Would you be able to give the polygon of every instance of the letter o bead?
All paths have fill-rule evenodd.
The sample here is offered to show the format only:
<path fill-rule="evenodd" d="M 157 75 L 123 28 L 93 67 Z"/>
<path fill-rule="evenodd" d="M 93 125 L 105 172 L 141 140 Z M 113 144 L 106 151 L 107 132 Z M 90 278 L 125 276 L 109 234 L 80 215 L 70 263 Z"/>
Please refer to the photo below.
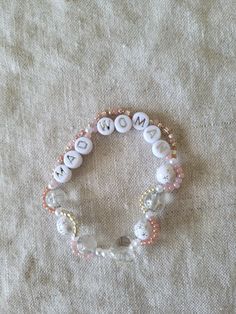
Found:
<path fill-rule="evenodd" d="M 115 129 L 120 133 L 125 133 L 129 131 L 132 127 L 132 122 L 130 118 L 126 115 L 121 115 L 117 116 L 114 122 L 115 126 Z"/>
<path fill-rule="evenodd" d="M 58 165 L 54 170 L 53 175 L 54 179 L 58 182 L 60 183 L 64 183 L 68 182 L 71 178 L 72 174 L 72 172 L 67 166 L 63 165 Z"/>
<path fill-rule="evenodd" d="M 112 134 L 115 128 L 114 123 L 112 119 L 107 117 L 104 117 L 100 119 L 97 123 L 97 129 L 100 134 L 104 135 L 108 135 Z"/>
<path fill-rule="evenodd" d="M 148 126 L 149 122 L 149 118 L 147 114 L 143 112 L 136 112 L 133 116 L 132 120 L 133 122 L 133 127 L 137 130 L 143 131 L 141 130 L 143 130 Z"/>
<path fill-rule="evenodd" d="M 89 138 L 85 137 L 81 137 L 77 139 L 75 143 L 75 150 L 79 153 L 83 155 L 87 155 L 88 154 L 92 151 L 93 147 L 93 143 L 92 142 Z"/>

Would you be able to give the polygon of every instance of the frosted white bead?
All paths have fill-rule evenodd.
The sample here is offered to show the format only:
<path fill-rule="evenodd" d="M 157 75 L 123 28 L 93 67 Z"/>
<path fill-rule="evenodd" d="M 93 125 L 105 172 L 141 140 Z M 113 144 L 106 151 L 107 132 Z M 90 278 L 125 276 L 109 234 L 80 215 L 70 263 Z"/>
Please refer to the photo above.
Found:
<path fill-rule="evenodd" d="M 170 154 L 171 150 L 169 143 L 163 140 L 157 140 L 152 146 L 152 151 L 155 156 L 159 158 L 163 158 Z"/>
<path fill-rule="evenodd" d="M 83 155 L 87 155 L 88 154 L 92 151 L 93 147 L 93 143 L 92 142 L 89 138 L 85 137 L 81 137 L 77 139 L 75 143 L 75 150 L 79 153 Z"/>
<path fill-rule="evenodd" d="M 46 195 L 45 200 L 48 206 L 52 208 L 57 208 L 62 206 L 63 202 L 65 199 L 65 192 L 60 189 L 56 189 L 54 190 L 48 191 Z"/>
<path fill-rule="evenodd" d="M 135 224 L 134 228 L 134 232 L 136 237 L 141 240 L 146 240 L 150 237 L 152 232 L 152 228 L 150 222 L 147 220 L 140 220 L 139 222 Z"/>
<path fill-rule="evenodd" d="M 116 130 L 120 133 L 125 133 L 129 131 L 132 127 L 132 120 L 126 115 L 121 115 L 117 116 L 114 122 Z"/>
<path fill-rule="evenodd" d="M 172 165 L 166 163 L 166 164 L 161 165 L 157 170 L 156 175 L 157 181 L 162 184 L 171 183 L 173 182 L 176 176 L 174 169 Z"/>
<path fill-rule="evenodd" d="M 97 129 L 100 134 L 104 135 L 108 135 L 112 134 L 115 128 L 114 123 L 112 119 L 107 117 L 104 117 L 100 119 L 97 123 Z"/>
<path fill-rule="evenodd" d="M 155 142 L 161 138 L 161 133 L 160 129 L 156 126 L 155 125 L 151 125 L 147 127 L 146 128 L 143 133 L 143 134 L 145 141 L 151 144 L 155 143 Z"/>
<path fill-rule="evenodd" d="M 64 183 L 68 182 L 71 178 L 72 174 L 71 170 L 66 166 L 64 165 L 58 165 L 54 170 L 54 171 L 53 175 L 55 180 L 60 183 Z"/>
<path fill-rule="evenodd" d="M 133 116 L 132 120 L 133 124 L 133 126 L 136 130 L 140 130 L 140 131 L 145 129 L 148 126 L 149 122 L 149 118 L 147 114 L 142 112 L 136 112 Z"/>
<path fill-rule="evenodd" d="M 68 168 L 75 169 L 81 166 L 83 159 L 81 155 L 76 151 L 74 150 L 68 151 L 70 152 L 65 153 L 64 158 L 64 163 Z"/>
<path fill-rule="evenodd" d="M 97 242 L 95 238 L 91 235 L 85 235 L 80 237 L 79 237 L 77 241 L 77 247 L 78 251 L 82 254 L 95 254 L 97 247 Z"/>
<path fill-rule="evenodd" d="M 72 225 L 70 221 L 67 217 L 63 216 L 60 216 L 57 221 L 57 229 L 59 233 L 63 235 L 67 235 L 71 233 L 72 233 Z"/>

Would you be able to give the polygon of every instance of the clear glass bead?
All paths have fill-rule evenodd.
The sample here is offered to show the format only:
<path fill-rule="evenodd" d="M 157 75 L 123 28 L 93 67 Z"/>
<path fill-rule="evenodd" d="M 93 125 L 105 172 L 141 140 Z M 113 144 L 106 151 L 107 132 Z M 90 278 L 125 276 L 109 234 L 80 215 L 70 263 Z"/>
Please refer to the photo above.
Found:
<path fill-rule="evenodd" d="M 146 208 L 146 209 L 154 211 L 159 211 L 163 210 L 165 206 L 164 193 L 160 193 L 157 191 L 152 191 L 145 196 L 144 201 L 144 205 Z"/>
<path fill-rule="evenodd" d="M 96 252 L 97 246 L 97 242 L 95 238 L 91 235 L 86 235 L 78 238 L 77 244 L 77 248 L 80 253 L 84 255 L 86 255 L 95 254 Z"/>
<path fill-rule="evenodd" d="M 45 199 L 48 206 L 52 208 L 57 208 L 62 206 L 64 201 L 65 201 L 65 193 L 64 191 L 60 189 L 55 189 L 57 190 L 52 190 L 48 192 Z"/>
<path fill-rule="evenodd" d="M 119 247 L 111 248 L 110 253 L 111 251 L 111 256 L 114 260 L 122 262 L 130 262 L 134 260 L 135 256 L 133 248 L 130 246 L 128 247 Z"/>

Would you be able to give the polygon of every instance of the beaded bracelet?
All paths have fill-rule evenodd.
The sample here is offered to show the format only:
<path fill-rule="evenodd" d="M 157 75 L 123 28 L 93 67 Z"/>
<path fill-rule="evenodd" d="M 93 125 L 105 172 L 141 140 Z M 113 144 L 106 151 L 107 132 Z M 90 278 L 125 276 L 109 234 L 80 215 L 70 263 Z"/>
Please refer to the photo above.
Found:
<path fill-rule="evenodd" d="M 184 176 L 182 168 L 176 157 L 176 141 L 173 134 L 170 129 L 166 127 L 156 119 L 151 121 L 146 113 L 142 112 L 137 112 L 133 114 L 129 111 L 124 109 L 118 109 L 114 110 L 110 110 L 99 113 L 91 124 L 86 128 L 78 133 L 73 140 L 69 142 L 64 153 L 58 159 L 50 181 L 43 193 L 43 207 L 57 216 L 57 229 L 60 234 L 71 236 L 71 243 L 72 251 L 76 256 L 89 257 L 94 256 L 109 257 L 121 261 L 128 261 L 133 260 L 138 249 L 145 245 L 153 244 L 158 238 L 160 233 L 160 214 L 165 207 L 164 194 L 171 192 L 180 187 L 182 180 Z M 152 145 L 152 152 L 157 158 L 161 160 L 161 164 L 158 168 L 156 174 L 157 183 L 152 187 L 148 188 L 141 197 L 140 202 L 140 206 L 143 216 L 134 226 L 133 236 L 121 236 L 112 247 L 108 248 L 99 247 L 95 237 L 89 234 L 79 235 L 79 219 L 71 212 L 63 208 L 61 204 L 64 198 L 64 193 L 60 188 L 62 185 L 70 180 L 72 176 L 72 170 L 82 166 L 83 158 L 92 151 L 93 147 L 92 138 L 94 134 L 99 133 L 105 136 L 112 134 L 115 129 L 120 133 L 125 133 L 132 129 L 143 131 L 143 136 L 146 142 Z M 161 140 L 162 135 L 165 139 Z"/>

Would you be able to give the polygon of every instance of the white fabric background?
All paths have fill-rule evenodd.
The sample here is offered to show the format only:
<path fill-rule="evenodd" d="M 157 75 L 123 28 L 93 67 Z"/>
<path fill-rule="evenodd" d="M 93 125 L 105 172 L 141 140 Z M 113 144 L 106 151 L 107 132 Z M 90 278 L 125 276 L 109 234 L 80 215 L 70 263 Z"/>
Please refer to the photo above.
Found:
<path fill-rule="evenodd" d="M 17 1 L 0 1 L 0 104 L 1 147 L 0 216 L 1 224 L 0 247 L 1 270 L 0 285 L 0 313 L 51 313 L 107 314 L 114 313 L 136 314 L 173 313 L 227 314 L 235 313 L 236 251 L 235 176 L 235 110 L 236 70 L 235 55 L 236 49 L 235 0 L 141 0 L 117 1 L 93 0 Z M 94 116 L 97 111 L 118 106 L 145 111 L 152 116 L 157 116 L 176 132 L 187 179 L 162 218 L 162 235 L 158 244 L 149 249 L 133 264 L 121 267 L 112 261 L 95 259 L 90 261 L 79 260 L 71 255 L 70 249 L 56 231 L 54 217 L 41 209 L 41 195 L 57 156 L 62 152 L 68 140 Z M 140 215 L 138 204 L 139 195 L 153 182 L 157 162 L 152 155 L 149 147 L 135 131 L 125 136 L 115 134 L 108 138 L 96 137 L 94 154 L 87 158 L 82 168 L 68 185 L 69 207 L 80 213 L 88 230 L 104 236 L 104 241 L 111 243 L 120 235 L 126 233 Z"/>

